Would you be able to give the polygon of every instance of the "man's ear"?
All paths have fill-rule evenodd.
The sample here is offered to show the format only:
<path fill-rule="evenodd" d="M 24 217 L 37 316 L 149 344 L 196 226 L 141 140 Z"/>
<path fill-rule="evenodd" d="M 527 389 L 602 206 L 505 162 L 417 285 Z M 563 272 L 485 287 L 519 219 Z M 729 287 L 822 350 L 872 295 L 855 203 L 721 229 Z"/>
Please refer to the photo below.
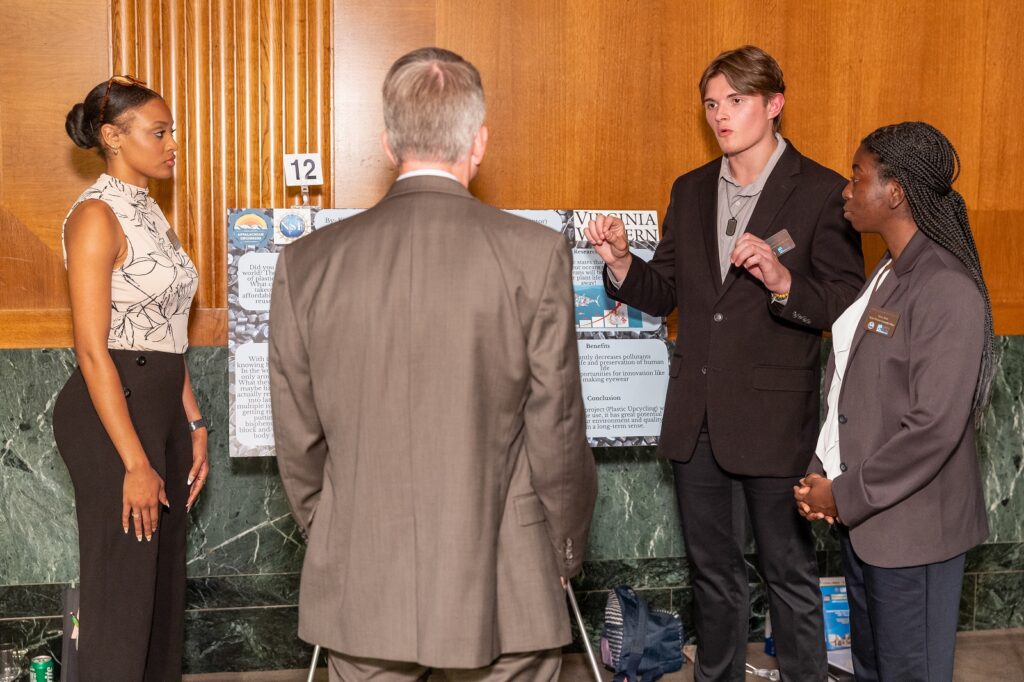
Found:
<path fill-rule="evenodd" d="M 472 166 L 476 167 L 480 165 L 485 154 L 488 140 L 489 132 L 486 125 L 482 125 L 474 136 L 473 142 L 471 148 L 471 158 Z"/>
<path fill-rule="evenodd" d="M 396 168 L 400 165 L 389 143 L 387 132 L 386 130 L 381 132 L 381 143 L 386 155 L 390 161 L 394 168 Z"/>
<path fill-rule="evenodd" d="M 775 93 L 767 98 L 766 99 L 766 106 L 769 118 L 777 118 L 781 113 L 785 104 L 785 96 L 781 93 Z"/>

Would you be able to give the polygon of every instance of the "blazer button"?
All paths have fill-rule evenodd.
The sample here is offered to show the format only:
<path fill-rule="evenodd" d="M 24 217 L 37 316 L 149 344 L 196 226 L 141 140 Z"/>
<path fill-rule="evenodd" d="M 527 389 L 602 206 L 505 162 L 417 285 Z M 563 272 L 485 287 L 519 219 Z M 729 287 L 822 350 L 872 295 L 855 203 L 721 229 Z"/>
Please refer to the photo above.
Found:
<path fill-rule="evenodd" d="M 129 388 L 125 387 L 123 391 L 125 398 L 130 398 L 131 394 L 131 390 Z"/>
<path fill-rule="evenodd" d="M 706 375 L 707 373 L 707 366 L 705 365 L 706 366 L 702 366 L 700 372 L 701 370 L 702 375 Z"/>
<path fill-rule="evenodd" d="M 720 322 L 724 319 L 724 315 L 721 313 L 715 313 L 713 316 L 713 320 L 716 322 Z"/>
<path fill-rule="evenodd" d="M 841 424 L 846 424 L 847 422 L 847 417 L 843 414 L 839 414 L 838 417 L 838 422 Z"/>
<path fill-rule="evenodd" d="M 848 467 L 847 466 L 845 463 L 841 463 L 840 465 L 840 469 L 842 472 L 846 472 Z"/>
<path fill-rule="evenodd" d="M 143 366 L 145 365 L 147 361 L 145 356 L 143 355 L 139 355 L 136 359 L 136 364 L 139 366 Z"/>

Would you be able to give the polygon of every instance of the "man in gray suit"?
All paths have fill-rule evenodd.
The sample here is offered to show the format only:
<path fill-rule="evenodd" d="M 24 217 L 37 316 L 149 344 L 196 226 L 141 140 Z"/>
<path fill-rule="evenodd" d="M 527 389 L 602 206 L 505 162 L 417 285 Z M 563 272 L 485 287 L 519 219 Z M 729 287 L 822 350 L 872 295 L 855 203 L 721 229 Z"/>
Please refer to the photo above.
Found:
<path fill-rule="evenodd" d="M 440 668 L 453 680 L 558 679 L 561 649 L 571 638 L 562 582 L 580 571 L 596 492 L 594 459 L 586 443 L 575 334 L 570 249 L 562 235 L 478 202 L 468 191 L 487 144 L 482 85 L 474 66 L 446 49 L 426 48 L 405 55 L 393 65 L 384 83 L 385 150 L 401 174 L 384 198 L 372 209 L 290 245 L 279 258 L 272 293 L 270 371 L 277 459 L 292 512 L 309 539 L 299 600 L 299 636 L 328 649 L 332 680 L 417 680 Z"/>

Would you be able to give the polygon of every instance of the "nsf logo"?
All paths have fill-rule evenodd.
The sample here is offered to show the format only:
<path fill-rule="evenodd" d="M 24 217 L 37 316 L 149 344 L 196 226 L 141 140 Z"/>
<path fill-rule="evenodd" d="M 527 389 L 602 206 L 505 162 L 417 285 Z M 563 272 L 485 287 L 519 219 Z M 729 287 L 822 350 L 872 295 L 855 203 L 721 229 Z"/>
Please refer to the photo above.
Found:
<path fill-rule="evenodd" d="M 306 228 L 305 222 L 300 216 L 292 214 L 282 218 L 279 224 L 279 228 L 283 236 L 293 239 L 300 237 L 304 232 Z"/>

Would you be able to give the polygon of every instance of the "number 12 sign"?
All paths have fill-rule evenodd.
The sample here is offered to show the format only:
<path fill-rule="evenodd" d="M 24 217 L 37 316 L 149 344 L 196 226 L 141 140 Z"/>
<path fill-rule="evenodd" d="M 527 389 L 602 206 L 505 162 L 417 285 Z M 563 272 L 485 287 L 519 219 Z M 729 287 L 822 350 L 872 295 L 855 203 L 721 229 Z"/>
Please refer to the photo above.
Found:
<path fill-rule="evenodd" d="M 285 179 L 287 186 L 300 186 L 323 185 L 323 177 L 320 153 L 308 153 L 304 154 L 284 154 Z"/>

